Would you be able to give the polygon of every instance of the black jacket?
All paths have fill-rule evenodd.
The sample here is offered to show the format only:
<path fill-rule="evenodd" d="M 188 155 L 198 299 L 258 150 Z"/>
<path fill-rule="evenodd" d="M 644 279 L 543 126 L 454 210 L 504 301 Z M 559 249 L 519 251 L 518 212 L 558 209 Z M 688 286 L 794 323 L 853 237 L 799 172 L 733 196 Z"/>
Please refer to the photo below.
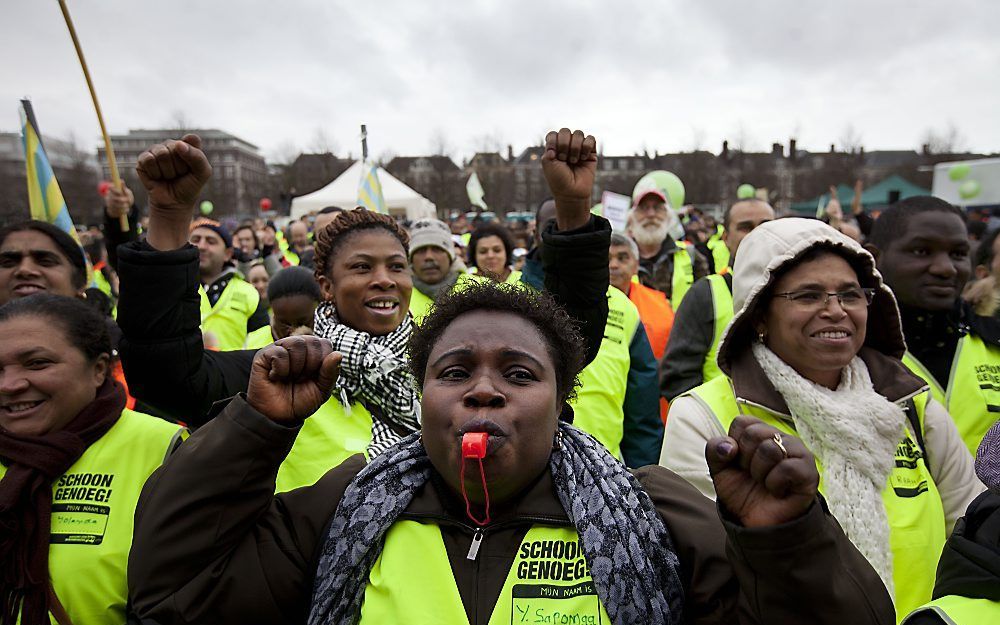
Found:
<path fill-rule="evenodd" d="M 933 595 L 935 599 L 945 596 L 954 595 L 1000 602 L 1000 495 L 987 490 L 971 503 L 964 517 L 958 521 L 952 534 L 946 544 L 939 562 Z M 934 613 L 922 613 L 907 621 L 907 625 L 944 625 L 943 621 Z"/>
<path fill-rule="evenodd" d="M 204 425 L 211 404 L 246 390 L 255 350 L 216 352 L 204 350 L 200 326 L 199 269 L 197 249 L 189 245 L 174 251 L 156 251 L 144 241 L 135 241 L 118 248 L 118 268 L 121 284 L 121 297 L 118 308 L 118 323 L 124 334 L 120 349 L 124 371 L 133 395 L 169 413 L 172 417 L 193 427 Z M 545 287 L 581 325 L 581 331 L 588 344 L 588 363 L 601 345 L 608 310 L 606 295 L 609 282 L 607 256 L 611 231 L 609 221 L 593 215 L 587 225 L 573 231 L 557 232 L 553 221 L 544 233 Z"/>

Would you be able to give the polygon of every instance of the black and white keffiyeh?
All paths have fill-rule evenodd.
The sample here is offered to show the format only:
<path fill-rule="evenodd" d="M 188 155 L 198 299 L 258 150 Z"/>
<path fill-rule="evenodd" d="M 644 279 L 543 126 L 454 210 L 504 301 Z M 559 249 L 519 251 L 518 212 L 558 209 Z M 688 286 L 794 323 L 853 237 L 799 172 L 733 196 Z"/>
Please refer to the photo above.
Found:
<path fill-rule="evenodd" d="M 667 529 L 649 497 L 632 474 L 595 439 L 573 426 L 560 421 L 561 448 L 551 452 L 550 467 L 557 496 L 575 527 L 600 600 L 615 625 L 674 625 L 682 622 L 683 589 L 679 573 L 679 562 Z M 409 504 L 417 490 L 427 482 L 433 469 L 418 434 L 411 435 L 368 464 L 348 486 L 329 526 L 317 568 L 308 625 L 343 625 L 357 623 L 369 574 L 383 548 L 386 532 Z"/>
<path fill-rule="evenodd" d="M 331 342 L 334 349 L 342 354 L 340 373 L 334 392 L 349 412 L 351 399 L 357 399 L 373 416 L 372 440 L 368 447 L 369 458 L 373 459 L 404 437 L 420 428 L 420 406 L 417 386 L 408 368 L 406 350 L 413 325 L 412 318 L 409 314 L 399 327 L 387 335 L 375 336 L 352 328 L 340 322 L 332 303 L 324 302 L 317 307 L 315 314 L 314 334 Z"/>

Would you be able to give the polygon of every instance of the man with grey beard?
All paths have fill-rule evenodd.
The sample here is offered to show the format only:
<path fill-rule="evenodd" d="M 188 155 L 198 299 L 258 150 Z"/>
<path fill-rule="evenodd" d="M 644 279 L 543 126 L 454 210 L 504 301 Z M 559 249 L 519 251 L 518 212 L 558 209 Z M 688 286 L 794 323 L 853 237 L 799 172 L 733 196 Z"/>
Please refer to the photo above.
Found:
<path fill-rule="evenodd" d="M 690 244 L 682 241 L 679 245 L 670 234 L 671 225 L 676 218 L 668 206 L 666 196 L 661 190 L 653 188 L 636 197 L 628 218 L 630 236 L 636 241 L 640 252 L 639 278 L 641 283 L 664 293 L 676 311 L 682 299 L 695 280 L 709 274 L 708 260 Z"/>

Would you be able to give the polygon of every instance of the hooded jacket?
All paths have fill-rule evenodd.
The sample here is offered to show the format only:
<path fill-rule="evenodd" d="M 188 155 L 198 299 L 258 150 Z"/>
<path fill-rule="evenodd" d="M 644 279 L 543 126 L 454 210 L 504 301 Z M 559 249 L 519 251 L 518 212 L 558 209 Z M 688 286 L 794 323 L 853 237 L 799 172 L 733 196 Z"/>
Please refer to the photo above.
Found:
<path fill-rule="evenodd" d="M 856 242 L 818 220 L 789 218 L 762 224 L 744 239 L 738 250 L 733 279 L 734 317 L 724 332 L 717 359 L 720 368 L 729 379 L 737 401 L 759 406 L 785 419 L 790 419 L 789 408 L 753 356 L 751 346 L 756 334 L 754 324 L 758 311 L 766 304 L 776 273 L 818 245 L 827 247 L 843 256 L 857 272 L 861 286 L 876 289 L 869 309 L 865 341 L 858 355 L 867 365 L 874 390 L 894 403 L 904 400 L 927 390 L 926 384 L 904 366 L 900 360 L 906 349 L 895 297 L 876 270 L 874 258 Z M 924 413 L 924 443 L 931 474 L 940 491 L 949 532 L 966 507 L 984 488 L 975 475 L 972 461 L 947 410 L 931 399 Z M 725 435 L 717 418 L 699 398 L 685 393 L 671 404 L 659 463 L 683 476 L 708 496 L 714 497 L 714 490 L 702 449 L 709 438 Z"/>

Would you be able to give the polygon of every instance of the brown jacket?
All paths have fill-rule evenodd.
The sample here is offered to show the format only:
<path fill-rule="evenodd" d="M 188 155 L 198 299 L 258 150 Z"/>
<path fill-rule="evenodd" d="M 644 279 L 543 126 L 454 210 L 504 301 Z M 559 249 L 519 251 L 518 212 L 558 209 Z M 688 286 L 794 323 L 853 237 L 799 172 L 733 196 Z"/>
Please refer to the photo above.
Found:
<path fill-rule="evenodd" d="M 217 417 L 188 440 L 146 484 L 136 512 L 136 529 L 128 569 L 131 602 L 137 615 L 164 625 L 179 623 L 303 623 L 307 617 L 318 553 L 327 525 L 345 489 L 364 464 L 360 456 L 349 459 L 312 486 L 274 496 L 276 470 L 295 439 L 298 429 L 276 425 L 236 396 Z M 893 624 L 894 614 L 889 598 L 875 573 L 819 503 L 800 519 L 780 527 L 750 530 L 721 519 L 714 505 L 675 474 L 655 465 L 635 473 L 653 500 L 674 540 L 686 593 L 685 624 L 763 624 L 810 623 Z M 569 524 L 547 472 L 487 528 L 476 562 L 466 559 L 473 533 L 445 488 L 431 481 L 414 497 L 404 517 L 428 520 L 439 525 L 469 621 L 474 625 L 487 623 L 522 537 L 533 523 Z"/>

